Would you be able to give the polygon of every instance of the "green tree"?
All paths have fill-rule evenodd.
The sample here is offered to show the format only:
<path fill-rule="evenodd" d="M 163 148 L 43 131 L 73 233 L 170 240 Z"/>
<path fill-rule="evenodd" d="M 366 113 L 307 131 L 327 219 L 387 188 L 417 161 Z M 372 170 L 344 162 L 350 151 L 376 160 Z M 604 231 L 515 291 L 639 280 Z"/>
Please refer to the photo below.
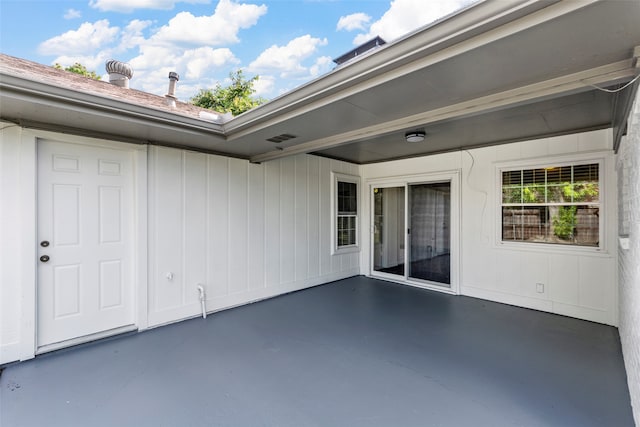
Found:
<path fill-rule="evenodd" d="M 252 85 L 259 79 L 259 75 L 247 80 L 241 69 L 229 74 L 231 82 L 228 86 L 223 87 L 218 83 L 214 89 L 202 89 L 189 101 L 193 104 L 200 107 L 210 109 L 222 113 L 230 112 L 234 115 L 238 115 L 266 102 L 264 98 L 251 96 L 256 92 Z"/>
<path fill-rule="evenodd" d="M 72 65 L 64 68 L 58 63 L 54 64 L 54 68 L 71 72 L 96 80 L 100 80 L 102 78 L 93 71 L 89 71 L 85 66 L 77 62 Z"/>
<path fill-rule="evenodd" d="M 552 218 L 554 234 L 565 241 L 573 238 L 576 224 L 576 216 L 577 206 L 561 206 L 559 210 L 558 214 Z"/>

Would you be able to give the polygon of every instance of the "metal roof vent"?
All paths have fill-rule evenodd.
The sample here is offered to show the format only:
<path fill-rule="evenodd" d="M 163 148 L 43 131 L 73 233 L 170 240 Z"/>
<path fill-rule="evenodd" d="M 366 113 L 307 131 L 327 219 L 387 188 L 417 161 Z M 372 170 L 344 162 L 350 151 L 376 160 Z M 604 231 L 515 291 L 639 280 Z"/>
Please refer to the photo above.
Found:
<path fill-rule="evenodd" d="M 267 141 L 278 143 L 280 143 L 284 141 L 292 139 L 297 137 L 297 136 L 289 134 L 280 134 L 282 135 L 275 136 L 267 139 Z"/>
<path fill-rule="evenodd" d="M 179 80 L 179 75 L 175 72 L 170 72 L 168 77 L 169 79 L 169 85 L 168 92 L 165 96 L 167 100 L 167 104 L 172 107 L 176 106 L 177 97 L 175 95 L 176 85 Z"/>
<path fill-rule="evenodd" d="M 129 81 L 133 75 L 133 71 L 132 66 L 126 63 L 112 59 L 106 62 L 105 66 L 106 70 L 109 74 L 109 82 L 117 86 L 129 89 Z"/>

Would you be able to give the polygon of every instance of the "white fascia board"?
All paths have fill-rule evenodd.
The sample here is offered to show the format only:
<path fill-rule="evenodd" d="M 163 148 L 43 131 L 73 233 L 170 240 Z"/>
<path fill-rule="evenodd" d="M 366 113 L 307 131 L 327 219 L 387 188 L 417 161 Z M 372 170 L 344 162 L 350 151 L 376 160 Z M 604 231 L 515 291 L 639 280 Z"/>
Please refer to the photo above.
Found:
<path fill-rule="evenodd" d="M 28 100 L 32 102 L 63 109 L 72 112 L 80 112 L 129 120 L 134 120 L 142 124 L 167 128 L 189 129 L 195 132 L 215 135 L 225 139 L 222 125 L 140 105 L 133 104 L 102 96 L 75 91 L 31 80 L 21 78 L 11 75 L 0 73 L 0 98 Z"/>
<path fill-rule="evenodd" d="M 634 67 L 635 57 L 592 69 L 498 93 L 481 97 L 406 117 L 381 123 L 371 126 L 319 139 L 254 156 L 250 160 L 257 163 L 298 154 L 307 153 L 326 149 L 414 126 L 422 126 L 437 122 L 470 116 L 536 101 L 559 94 L 570 94 L 593 89 L 594 86 L 626 82 L 637 76 L 639 72 Z"/>
<path fill-rule="evenodd" d="M 230 141 L 332 103 L 419 70 L 557 18 L 585 7 L 600 0 L 586 0 L 562 1 L 551 4 L 537 0 L 489 0 L 471 7 L 432 27 L 426 27 L 395 42 L 384 45 L 374 53 L 348 66 L 338 68 L 328 74 L 274 100 L 232 119 L 223 126 Z M 509 16 L 516 16 L 533 7 L 542 8 L 510 21 Z M 481 31 L 505 19 L 507 23 L 486 31 Z M 458 38 L 454 45 L 443 48 Z"/>

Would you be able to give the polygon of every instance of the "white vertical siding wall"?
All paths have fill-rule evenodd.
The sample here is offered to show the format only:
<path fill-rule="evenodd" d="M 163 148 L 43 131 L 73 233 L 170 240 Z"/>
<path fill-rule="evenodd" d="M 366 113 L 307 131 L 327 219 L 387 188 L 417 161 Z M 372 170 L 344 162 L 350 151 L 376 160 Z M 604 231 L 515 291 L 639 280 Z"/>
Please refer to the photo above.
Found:
<path fill-rule="evenodd" d="M 149 277 L 144 289 L 148 289 L 148 309 L 142 309 L 141 316 L 147 314 L 149 327 L 200 315 L 197 285 L 205 287 L 209 312 L 370 271 L 368 179 L 461 170 L 461 294 L 617 325 L 617 247 L 615 175 L 610 130 L 606 130 L 453 153 L 363 166 L 303 155 L 257 165 L 241 160 L 162 147 L 150 147 L 148 170 L 148 249 Z M 605 159 L 605 224 L 606 250 L 601 253 L 502 247 L 496 242 L 496 204 L 499 198 L 495 163 L 534 157 L 545 163 L 560 155 L 594 152 Z M 33 355 L 33 336 L 35 313 L 23 311 L 22 301 L 35 301 L 32 288 L 35 281 L 35 137 L 9 123 L 0 132 L 0 364 Z M 361 252 L 331 255 L 331 172 L 361 176 Z M 631 215 L 631 249 L 620 257 L 622 340 L 631 385 L 639 383 L 638 328 L 639 228 L 637 215 Z M 639 163 L 637 106 L 634 129 L 624 144 L 633 163 L 625 197 L 632 212 L 640 212 L 638 167 Z M 545 293 L 536 293 L 535 283 L 545 283 Z M 639 391 L 631 388 L 636 403 Z"/>
<path fill-rule="evenodd" d="M 358 166 L 312 156 L 303 155 L 260 164 L 251 164 L 247 161 L 162 147 L 150 147 L 149 155 L 149 326 L 177 321 L 200 314 L 197 286 L 201 285 L 206 289 L 208 311 L 217 310 L 359 274 L 359 258 L 357 254 L 331 255 L 330 226 L 331 171 L 358 175 Z"/>
<path fill-rule="evenodd" d="M 0 288 L 0 363 L 19 359 L 21 309 L 20 308 L 21 290 L 20 264 L 21 246 L 22 242 L 19 225 L 21 216 L 19 161 L 21 157 L 20 134 L 20 129 L 14 125 L 0 123 L 0 127 L 4 127 L 0 132 Z"/>
<path fill-rule="evenodd" d="M 361 175 L 363 182 L 364 210 L 370 209 L 369 190 L 367 180 L 457 170 L 461 170 L 461 261 L 460 292 L 465 295 L 561 314 L 617 326 L 616 255 L 617 251 L 616 230 L 616 177 L 613 159 L 611 130 L 598 131 L 516 143 L 453 153 L 362 166 Z M 605 183 L 602 212 L 605 216 L 605 250 L 599 252 L 573 250 L 569 248 L 543 249 L 535 245 L 500 245 L 496 222 L 500 192 L 496 169 L 499 163 L 532 159 L 543 163 L 552 162 L 560 156 L 590 153 L 605 159 Z M 370 257 L 369 215 L 363 215 L 363 229 L 362 274 L 370 274 Z M 544 283 L 544 293 L 536 292 L 536 283 Z"/>
<path fill-rule="evenodd" d="M 640 93 L 639 91 L 633 111 L 629 119 L 627 136 L 623 138 L 618 152 L 617 161 L 619 180 L 618 190 L 619 194 L 619 231 L 622 245 L 619 256 L 620 308 L 620 324 L 619 329 L 633 411 L 636 425 L 640 425 Z"/>
<path fill-rule="evenodd" d="M 0 356 L 0 363 L 4 363 L 33 357 L 35 347 L 36 253 L 36 138 L 34 134 L 23 129 L 15 124 L 0 122 Z"/>

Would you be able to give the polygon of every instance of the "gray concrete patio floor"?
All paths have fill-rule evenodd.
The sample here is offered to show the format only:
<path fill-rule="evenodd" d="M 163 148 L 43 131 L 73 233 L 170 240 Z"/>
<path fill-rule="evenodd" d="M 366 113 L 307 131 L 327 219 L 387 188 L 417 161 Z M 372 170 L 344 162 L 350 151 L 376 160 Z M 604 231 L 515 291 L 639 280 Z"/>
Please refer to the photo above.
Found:
<path fill-rule="evenodd" d="M 617 329 L 607 326 L 467 297 L 448 295 L 362 277 L 355 277 L 276 298 L 141 333 L 124 336 L 40 356 L 33 360 L 7 366 L 0 377 L 0 423 L 1 427 L 40 426 L 532 426 L 634 426 Z"/>

